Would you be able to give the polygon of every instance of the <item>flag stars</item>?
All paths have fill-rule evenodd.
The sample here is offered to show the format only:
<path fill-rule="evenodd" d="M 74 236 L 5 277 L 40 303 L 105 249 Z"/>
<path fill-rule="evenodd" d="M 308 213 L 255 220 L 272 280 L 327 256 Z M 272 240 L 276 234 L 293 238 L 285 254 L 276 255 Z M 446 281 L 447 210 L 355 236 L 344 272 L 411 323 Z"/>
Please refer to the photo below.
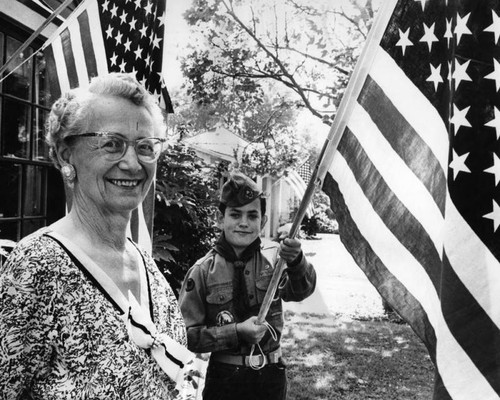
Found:
<path fill-rule="evenodd" d="M 483 218 L 485 218 L 489 219 L 493 221 L 494 229 L 495 232 L 500 224 L 500 208 L 496 202 L 495 200 L 492 200 L 493 207 L 493 211 L 487 214 L 483 215 Z"/>
<path fill-rule="evenodd" d="M 160 48 L 160 43 L 162 39 L 163 38 L 160 38 L 156 36 L 155 36 L 153 40 L 153 49 L 157 47 L 158 48 Z"/>
<path fill-rule="evenodd" d="M 440 64 L 436 67 L 435 67 L 431 64 L 430 63 L 431 74 L 426 80 L 426 81 L 433 82 L 435 91 L 437 91 L 438 85 L 443 82 L 443 79 L 441 75 L 441 64 Z"/>
<path fill-rule="evenodd" d="M 494 10 L 492 8 L 492 16 L 493 22 L 491 25 L 484 29 L 485 32 L 490 32 L 494 33 L 495 41 L 496 45 L 497 44 L 500 37 L 500 19 Z"/>
<path fill-rule="evenodd" d="M 119 68 L 120 68 L 120 72 L 122 72 L 122 73 L 126 72 L 126 63 L 124 60 L 120 63 Z"/>
<path fill-rule="evenodd" d="M 402 53 L 404 56 L 406 48 L 406 47 L 413 46 L 413 44 L 409 39 L 410 28 L 408 28 L 404 33 L 400 28 L 399 30 L 400 38 L 396 45 L 402 47 Z"/>
<path fill-rule="evenodd" d="M 118 7 L 116 5 L 116 4 L 112 6 L 114 7 L 110 10 L 112 17 L 117 17 L 117 15 Z"/>
<path fill-rule="evenodd" d="M 137 48 L 134 52 L 135 56 L 136 56 L 136 60 L 142 58 L 142 52 L 143 50 L 139 44 Z"/>
<path fill-rule="evenodd" d="M 457 37 L 457 45 L 459 44 L 462 36 L 465 35 L 471 35 L 472 33 L 468 27 L 467 28 L 467 23 L 471 13 L 468 13 L 466 16 L 462 17 L 459 14 L 457 17 L 457 21 L 456 26 L 454 32 Z"/>
<path fill-rule="evenodd" d="M 450 120 L 450 124 L 454 125 L 455 131 L 455 135 L 457 134 L 459 129 L 463 126 L 468 127 L 472 127 L 466 118 L 466 114 L 470 108 L 470 106 L 460 110 L 454 104 L 453 107 L 453 116 Z"/>
<path fill-rule="evenodd" d="M 144 23 L 143 26 L 139 31 L 141 34 L 141 40 L 142 38 L 147 36 L 147 27 Z"/>
<path fill-rule="evenodd" d="M 148 2 L 145 8 L 144 8 L 147 16 L 149 14 L 152 13 L 152 8 L 153 4 L 148 1 Z"/>
<path fill-rule="evenodd" d="M 141 8 L 141 0 L 135 0 L 135 8 L 136 10 Z"/>
<path fill-rule="evenodd" d="M 123 35 L 119 30 L 117 34 L 115 37 L 116 45 L 122 44 L 122 39 Z"/>
<path fill-rule="evenodd" d="M 500 181 L 500 159 L 494 152 L 493 154 L 493 158 L 494 158 L 493 162 L 493 166 L 489 168 L 483 171 L 494 175 L 495 179 L 495 186 L 497 186 Z"/>
<path fill-rule="evenodd" d="M 106 34 L 108 39 L 113 37 L 113 27 L 112 29 L 111 24 L 106 31 Z"/>
<path fill-rule="evenodd" d="M 117 65 L 117 59 L 118 57 L 116 53 L 114 52 L 113 51 L 113 55 L 114 56 L 110 57 L 111 66 Z"/>
<path fill-rule="evenodd" d="M 126 51 L 130 51 L 131 49 L 130 47 L 132 42 L 131 42 L 129 38 L 127 36 L 127 39 L 125 43 L 124 44 L 125 49 Z"/>
<path fill-rule="evenodd" d="M 455 85 L 455 89 L 457 89 L 461 81 L 472 81 L 472 80 L 466 71 L 470 63 L 470 60 L 462 64 L 459 63 L 458 60 L 455 60 L 455 69 L 453 73 L 452 77 L 454 80 Z"/>
<path fill-rule="evenodd" d="M 470 169 L 466 166 L 465 162 L 467 158 L 470 153 L 466 153 L 460 156 L 453 150 L 452 158 L 453 156 L 453 158 L 449 166 L 453 171 L 453 179 L 455 180 L 459 172 L 471 173 Z"/>
<path fill-rule="evenodd" d="M 488 79 L 495 80 L 496 88 L 497 92 L 499 91 L 500 87 L 500 63 L 495 59 L 493 59 L 494 65 L 494 71 L 491 73 L 485 76 L 485 79 Z"/>
<path fill-rule="evenodd" d="M 165 22 L 166 19 L 166 15 L 165 10 L 162 15 L 157 18 L 159 22 L 159 27 L 163 26 Z"/>
<path fill-rule="evenodd" d="M 109 1 L 110 0 L 105 0 L 102 5 L 102 12 L 105 13 L 103 12 L 108 11 Z"/>
<path fill-rule="evenodd" d="M 134 16 L 133 18 L 132 16 L 132 18 L 129 24 L 130 28 L 130 31 L 134 31 L 136 29 L 136 25 L 137 21 Z"/>
<path fill-rule="evenodd" d="M 430 53 L 432 49 L 432 44 L 433 42 L 437 42 L 439 41 L 437 37 L 436 37 L 434 33 L 435 27 L 435 23 L 428 27 L 425 23 L 423 24 L 425 33 L 424 34 L 420 40 L 420 42 L 426 42 L 428 46 L 429 50 Z"/>
<path fill-rule="evenodd" d="M 496 106 L 494 108 L 494 112 L 495 118 L 485 124 L 485 126 L 491 127 L 495 129 L 496 131 L 496 136 L 497 140 L 500 139 L 500 112 Z"/>
<path fill-rule="evenodd" d="M 127 14 L 125 10 L 123 10 L 122 13 L 119 18 L 120 18 L 121 22 L 121 24 L 125 25 L 127 22 Z"/>

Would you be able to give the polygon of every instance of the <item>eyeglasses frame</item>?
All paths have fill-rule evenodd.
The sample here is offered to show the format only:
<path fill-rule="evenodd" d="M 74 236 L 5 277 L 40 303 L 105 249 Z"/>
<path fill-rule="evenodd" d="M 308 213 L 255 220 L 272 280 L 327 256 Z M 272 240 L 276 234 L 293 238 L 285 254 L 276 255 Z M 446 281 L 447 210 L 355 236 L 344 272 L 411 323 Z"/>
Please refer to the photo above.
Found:
<path fill-rule="evenodd" d="M 123 154 L 118 158 L 115 161 L 121 160 L 125 155 L 128 147 L 132 146 L 134 149 L 139 160 L 145 163 L 150 164 L 156 162 L 163 151 L 163 146 L 167 139 L 158 137 L 146 137 L 138 139 L 131 140 L 127 140 L 121 133 L 109 131 L 98 131 L 94 132 L 87 132 L 80 134 L 69 135 L 64 137 L 63 140 L 71 138 L 84 137 L 103 137 L 116 136 L 125 142 L 127 146 Z M 146 161 L 140 158 L 136 147 L 139 141 L 150 139 L 159 140 L 162 147 L 160 151 L 156 157 L 151 161 Z"/>

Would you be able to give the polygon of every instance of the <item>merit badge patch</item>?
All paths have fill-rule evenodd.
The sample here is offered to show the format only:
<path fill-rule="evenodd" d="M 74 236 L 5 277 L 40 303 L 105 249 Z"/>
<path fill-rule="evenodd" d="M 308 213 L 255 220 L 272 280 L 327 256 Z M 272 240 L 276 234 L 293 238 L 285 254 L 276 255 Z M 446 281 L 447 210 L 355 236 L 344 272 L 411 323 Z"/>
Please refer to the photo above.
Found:
<path fill-rule="evenodd" d="M 186 291 L 188 292 L 194 289 L 195 285 L 195 283 L 193 279 L 191 278 L 189 278 L 186 284 Z"/>
<path fill-rule="evenodd" d="M 234 322 L 234 317 L 229 311 L 225 310 L 217 314 L 216 319 L 216 323 L 218 327 L 223 326 Z"/>

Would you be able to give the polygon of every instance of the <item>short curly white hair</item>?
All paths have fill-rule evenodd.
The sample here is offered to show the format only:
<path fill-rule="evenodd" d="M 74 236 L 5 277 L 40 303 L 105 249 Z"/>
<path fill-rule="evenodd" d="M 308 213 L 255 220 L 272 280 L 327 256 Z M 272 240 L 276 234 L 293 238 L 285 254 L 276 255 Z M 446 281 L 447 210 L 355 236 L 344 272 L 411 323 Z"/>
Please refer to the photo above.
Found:
<path fill-rule="evenodd" d="M 121 73 L 111 73 L 106 75 L 92 78 L 88 87 L 72 89 L 61 96 L 52 106 L 46 125 L 46 141 L 49 146 L 49 154 L 56 167 L 61 168 L 56 156 L 56 149 L 65 137 L 71 135 L 76 135 L 86 132 L 92 117 L 92 100 L 97 96 L 114 96 L 130 100 L 138 106 L 144 106 L 151 116 L 153 121 L 155 136 L 165 136 L 166 132 L 165 119 L 161 110 L 155 99 L 131 74 Z"/>

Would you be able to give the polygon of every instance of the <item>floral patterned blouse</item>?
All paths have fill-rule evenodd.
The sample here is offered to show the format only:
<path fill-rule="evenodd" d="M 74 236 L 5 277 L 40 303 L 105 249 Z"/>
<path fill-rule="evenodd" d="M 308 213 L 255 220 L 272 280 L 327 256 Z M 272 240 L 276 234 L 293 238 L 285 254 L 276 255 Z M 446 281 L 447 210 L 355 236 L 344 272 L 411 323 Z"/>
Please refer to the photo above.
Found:
<path fill-rule="evenodd" d="M 0 396 L 1 400 L 26 399 L 44 400 L 73 399 L 98 399 L 165 400 L 175 398 L 174 383 L 158 366 L 147 350 L 141 349 L 129 337 L 122 314 L 91 279 L 77 259 L 42 229 L 22 240 L 12 252 L 8 260 L 0 271 Z M 148 253 L 142 252 L 148 278 L 153 319 L 159 333 L 164 333 L 186 346 L 185 326 L 172 290 Z"/>

